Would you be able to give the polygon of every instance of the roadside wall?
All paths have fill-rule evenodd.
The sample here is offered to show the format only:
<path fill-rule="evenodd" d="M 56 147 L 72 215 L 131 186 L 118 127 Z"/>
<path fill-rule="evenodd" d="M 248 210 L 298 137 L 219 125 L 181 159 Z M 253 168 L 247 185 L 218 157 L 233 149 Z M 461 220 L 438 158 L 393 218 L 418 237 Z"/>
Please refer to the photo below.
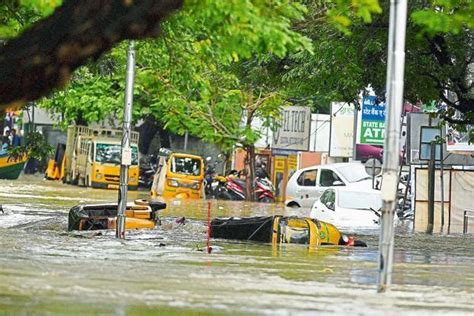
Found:
<path fill-rule="evenodd" d="M 450 169 L 443 172 L 444 178 L 444 226 L 441 225 L 442 220 L 441 207 L 441 196 L 440 171 L 436 169 L 435 180 L 435 200 L 434 223 L 433 232 L 445 232 L 455 234 L 463 232 L 464 214 L 464 209 L 474 209 L 473 197 L 474 189 L 474 170 L 462 170 Z M 428 225 L 428 168 L 416 168 L 415 173 L 415 209 L 414 230 L 417 232 L 425 232 Z M 474 233 L 474 219 L 470 219 L 468 227 L 468 233 Z"/>

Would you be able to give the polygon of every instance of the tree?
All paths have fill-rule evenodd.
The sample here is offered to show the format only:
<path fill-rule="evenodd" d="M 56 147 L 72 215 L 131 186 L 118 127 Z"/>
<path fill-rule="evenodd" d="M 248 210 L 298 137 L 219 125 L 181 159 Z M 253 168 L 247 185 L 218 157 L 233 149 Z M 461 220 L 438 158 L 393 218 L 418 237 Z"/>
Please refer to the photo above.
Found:
<path fill-rule="evenodd" d="M 246 160 L 249 172 L 248 181 L 253 180 L 254 144 L 259 135 L 259 131 L 254 129 L 251 124 L 255 116 L 267 121 L 279 115 L 279 108 L 285 103 L 279 100 L 277 91 L 267 91 L 261 87 L 256 88 L 242 80 L 241 74 L 237 71 L 242 60 L 246 60 L 252 57 L 261 58 L 270 53 L 283 58 L 289 51 L 311 49 L 307 39 L 291 30 L 293 20 L 300 18 L 304 12 L 304 7 L 284 1 L 275 1 L 270 4 L 257 1 L 251 1 L 236 3 L 231 2 L 199 1 L 187 7 L 178 15 L 163 26 L 165 36 L 157 41 L 149 44 L 155 47 L 151 52 L 157 52 L 166 58 L 158 60 L 145 57 L 148 61 L 146 71 L 156 79 L 143 84 L 148 95 L 154 96 L 147 109 L 166 123 L 165 127 L 179 134 L 190 133 L 204 140 L 218 144 L 227 153 L 236 144 L 247 149 L 250 157 Z"/>
<path fill-rule="evenodd" d="M 242 84 L 238 73 L 235 69 L 241 61 L 254 56 L 261 58 L 267 54 L 283 57 L 290 51 L 310 49 L 308 40 L 291 29 L 293 20 L 302 17 L 305 9 L 296 3 L 290 4 L 285 1 L 274 1 L 268 10 L 268 4 L 258 1 L 238 2 L 201 1 L 188 1 L 182 12 L 163 24 L 163 36 L 156 40 L 150 40 L 137 43 L 137 60 L 134 113 L 135 118 L 153 116 L 157 118 L 170 130 L 178 134 L 190 133 L 207 141 L 216 143 L 225 151 L 229 151 L 236 143 L 243 147 L 253 146 L 259 132 L 252 129 L 251 122 L 254 117 L 276 117 L 283 102 L 276 103 L 278 92 Z M 93 65 L 88 65 L 77 72 L 70 87 L 41 102 L 41 106 L 63 112 L 67 124 L 83 118 L 87 121 L 98 121 L 114 113 L 122 102 L 124 59 L 124 45 L 120 45 Z M 245 126 L 240 125 L 243 115 L 247 115 Z"/>
<path fill-rule="evenodd" d="M 180 7 L 183 2 L 178 0 L 167 0 L 155 1 L 151 0 L 131 1 L 96 0 L 84 0 L 80 2 L 68 0 L 50 16 L 36 23 L 26 31 L 16 38 L 9 40 L 6 45 L 0 48 L 0 103 L 3 109 L 9 104 L 22 103 L 36 99 L 49 93 L 53 88 L 64 87 L 68 82 L 73 71 L 91 59 L 97 59 L 105 52 L 111 49 L 113 45 L 125 39 L 135 39 L 158 36 L 160 22 L 167 16 Z"/>
<path fill-rule="evenodd" d="M 440 114 L 446 121 L 474 125 L 474 113 L 472 78 L 474 5 L 473 1 L 453 0 L 439 0 L 423 1 L 409 1 L 409 19 L 407 25 L 405 81 L 405 99 L 413 103 L 421 101 L 427 103 L 433 100 L 439 103 L 446 103 L 447 107 L 440 108 Z M 319 22 L 324 18 L 318 5 L 309 6 L 307 17 L 297 28 L 304 34 L 312 39 L 314 47 L 313 55 L 304 52 L 291 55 L 278 69 L 287 82 L 300 82 L 300 85 L 293 85 L 287 92 L 290 98 L 299 99 L 312 99 L 319 107 L 328 109 L 330 102 L 334 100 L 357 102 L 359 93 L 370 84 L 380 98 L 385 96 L 386 56 L 389 5 L 389 1 L 379 1 L 384 13 L 373 16 L 371 23 L 354 19 L 352 24 L 347 26 L 345 32 L 338 32 L 329 24 Z M 455 98 L 451 99 L 446 97 L 446 89 L 455 94 Z M 460 112 L 455 116 L 455 110 Z"/>
<path fill-rule="evenodd" d="M 204 139 L 218 143 L 225 149 L 237 143 L 247 147 L 251 153 L 258 131 L 251 130 L 251 121 L 259 116 L 268 122 L 279 114 L 278 110 L 284 103 L 278 90 L 262 84 L 263 80 L 253 80 L 240 69 L 249 58 L 262 62 L 273 58 L 280 59 L 291 53 L 301 53 L 312 49 L 308 39 L 293 29 L 293 22 L 301 18 L 306 9 L 301 3 L 284 0 L 231 2 L 210 0 L 188 0 L 184 10 L 163 25 L 164 36 L 157 40 L 138 43 L 137 92 L 137 112 L 141 115 L 153 115 L 163 121 L 166 127 L 178 133 L 188 131 Z M 113 113 L 120 99 L 122 77 L 118 69 L 123 69 L 124 59 L 123 46 L 119 46 L 94 65 L 90 64 L 75 75 L 75 79 L 69 90 L 55 94 L 52 100 L 43 102 L 46 107 L 58 109 L 76 121 L 93 121 L 104 117 L 107 112 Z M 68 54 L 66 60 L 72 59 L 75 64 L 62 68 L 62 59 L 54 63 L 54 79 L 49 86 L 39 88 L 23 85 L 22 97 L 35 98 L 49 91 L 69 76 L 70 70 L 92 57 L 94 61 L 115 42 L 105 30 L 118 28 L 126 34 L 116 40 L 155 35 L 157 23 L 146 19 L 145 4 L 137 0 L 136 15 L 132 14 L 125 8 L 104 1 L 98 6 L 111 5 L 104 11 L 86 21 L 84 12 L 91 8 L 77 9 L 80 14 L 73 17 L 72 26 L 65 28 L 74 30 L 77 21 L 93 23 L 86 34 L 78 33 L 79 43 L 78 50 L 83 59 Z M 354 1 L 340 0 L 328 12 L 329 19 L 343 30 L 348 27 L 343 15 L 350 11 L 364 19 L 370 18 L 371 13 L 378 10 L 377 0 Z M 28 43 L 38 39 L 38 29 L 45 33 L 49 23 L 41 22 L 19 38 Z M 60 18 L 65 16 L 64 11 L 75 12 L 71 3 L 67 2 L 48 19 L 54 27 L 60 27 Z M 60 47 L 75 48 L 77 37 L 65 37 L 73 42 L 59 40 L 54 44 L 48 54 L 57 54 Z M 110 19 L 111 10 L 133 21 L 122 29 Z M 176 8 L 162 1 L 163 12 L 167 13 Z M 106 43 L 90 32 L 97 29 L 99 37 L 106 36 Z M 17 40 L 12 40 L 8 44 L 10 55 Z M 20 99 L 10 90 L 10 100 Z M 102 67 L 110 64 L 112 71 L 103 71 Z M 354 10 L 343 9 L 350 3 Z M 244 127 L 240 124 L 243 114 L 245 118 Z M 3 54 L 4 67 L 7 60 Z M 60 69 L 66 70 L 64 77 Z M 65 35 L 73 34 L 66 30 Z M 43 68 L 38 73 L 45 73 Z"/>

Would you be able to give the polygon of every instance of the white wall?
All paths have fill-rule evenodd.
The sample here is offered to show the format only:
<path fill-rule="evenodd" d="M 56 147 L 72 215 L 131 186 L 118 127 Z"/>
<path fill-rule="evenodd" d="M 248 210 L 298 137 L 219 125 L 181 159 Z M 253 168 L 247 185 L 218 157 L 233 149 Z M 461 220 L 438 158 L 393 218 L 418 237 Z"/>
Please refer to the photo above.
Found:
<path fill-rule="evenodd" d="M 330 121 L 330 114 L 311 114 L 310 143 L 310 151 L 323 152 L 329 152 Z M 266 148 L 267 146 L 271 146 L 272 142 L 273 133 L 270 128 L 263 127 L 263 122 L 259 118 L 255 118 L 252 123 L 252 127 L 255 129 L 260 128 L 262 135 L 260 139 L 256 143 L 256 148 Z"/>
<path fill-rule="evenodd" d="M 312 114 L 311 119 L 311 124 L 310 147 L 310 151 L 321 152 L 329 152 L 330 123 L 330 114 Z"/>

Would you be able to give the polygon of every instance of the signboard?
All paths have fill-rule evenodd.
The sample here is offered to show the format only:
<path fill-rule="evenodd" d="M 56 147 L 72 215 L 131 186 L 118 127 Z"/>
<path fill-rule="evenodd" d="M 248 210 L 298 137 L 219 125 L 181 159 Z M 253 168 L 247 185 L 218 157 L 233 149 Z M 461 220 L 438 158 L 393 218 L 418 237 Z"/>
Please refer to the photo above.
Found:
<path fill-rule="evenodd" d="M 434 156 L 435 160 L 440 161 L 441 157 L 442 144 L 440 141 L 442 133 L 440 127 L 422 126 L 420 134 L 420 141 L 419 160 L 431 160 L 431 143 L 434 142 Z"/>
<path fill-rule="evenodd" d="M 272 148 L 272 150 L 271 152 L 273 156 L 287 156 L 294 155 L 298 152 L 297 151 L 285 149 L 278 149 Z"/>
<path fill-rule="evenodd" d="M 385 118 L 386 108 L 385 103 L 376 104 L 376 96 L 364 96 L 362 99 L 361 111 L 359 112 L 358 123 L 358 131 L 357 144 L 380 145 L 384 145 L 385 123 Z"/>
<path fill-rule="evenodd" d="M 368 159 L 364 166 L 367 173 L 371 176 L 377 176 L 381 173 L 382 169 L 382 165 L 380 161 L 378 159 L 374 158 L 369 158 L 371 159 Z"/>
<path fill-rule="evenodd" d="M 329 157 L 353 157 L 353 145 L 354 123 L 354 107 L 347 103 L 337 102 L 331 102 L 331 115 L 329 153 Z"/>
<path fill-rule="evenodd" d="M 291 106 L 283 108 L 282 116 L 282 120 L 278 129 L 273 135 L 273 142 L 272 147 L 282 149 L 302 150 L 307 151 L 309 148 L 310 129 L 311 115 L 311 111 L 309 107 Z"/>

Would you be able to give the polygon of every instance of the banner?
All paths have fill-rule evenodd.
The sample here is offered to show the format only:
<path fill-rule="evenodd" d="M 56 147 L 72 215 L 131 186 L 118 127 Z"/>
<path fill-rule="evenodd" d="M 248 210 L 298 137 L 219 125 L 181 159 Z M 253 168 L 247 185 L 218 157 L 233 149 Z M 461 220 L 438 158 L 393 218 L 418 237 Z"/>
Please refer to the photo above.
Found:
<path fill-rule="evenodd" d="M 331 102 L 331 117 L 330 132 L 329 155 L 331 157 L 353 157 L 354 112 L 354 107 L 347 103 L 335 102 Z"/>

